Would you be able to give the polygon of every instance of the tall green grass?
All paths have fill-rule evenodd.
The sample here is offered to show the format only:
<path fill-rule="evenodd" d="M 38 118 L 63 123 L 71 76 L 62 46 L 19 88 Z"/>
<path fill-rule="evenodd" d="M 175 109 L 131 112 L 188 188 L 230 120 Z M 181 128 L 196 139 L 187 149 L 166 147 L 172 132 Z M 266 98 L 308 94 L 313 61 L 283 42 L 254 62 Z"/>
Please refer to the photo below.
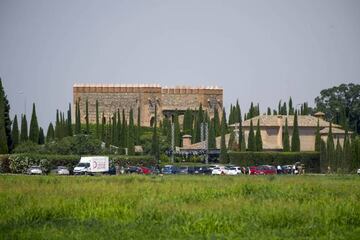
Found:
<path fill-rule="evenodd" d="M 356 176 L 278 176 L 274 177 L 246 176 L 235 177 L 195 176 L 167 176 L 161 177 L 135 176 L 73 177 L 43 176 L 21 176 L 1 175 L 0 180 L 0 239 L 173 239 L 360 239 L 360 178 Z"/>

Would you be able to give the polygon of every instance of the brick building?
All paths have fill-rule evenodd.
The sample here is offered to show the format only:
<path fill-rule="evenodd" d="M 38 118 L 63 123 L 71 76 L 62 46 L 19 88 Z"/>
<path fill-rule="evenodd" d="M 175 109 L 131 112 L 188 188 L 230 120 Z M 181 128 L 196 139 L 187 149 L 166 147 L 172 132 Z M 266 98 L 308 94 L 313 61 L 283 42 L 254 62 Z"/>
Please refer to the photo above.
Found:
<path fill-rule="evenodd" d="M 96 123 L 96 99 L 99 103 L 99 114 L 104 113 L 108 119 L 115 111 L 124 109 L 127 119 L 130 109 L 133 109 L 134 113 L 135 122 L 137 122 L 137 109 L 140 108 L 140 120 L 142 126 L 152 126 L 155 114 L 155 104 L 157 107 L 157 114 L 159 121 L 165 117 L 171 118 L 176 110 L 180 115 L 180 122 L 183 120 L 182 116 L 186 109 L 197 110 L 201 103 L 204 110 L 208 112 L 209 116 L 212 117 L 215 109 L 218 109 L 221 118 L 223 103 L 223 89 L 216 87 L 174 87 L 170 88 L 157 85 L 139 84 L 141 85 L 107 84 L 74 84 L 73 89 L 73 116 L 75 115 L 74 112 L 76 101 L 80 102 L 81 122 L 85 123 L 85 108 L 86 100 L 88 100 L 89 112 L 89 119 L 90 123 Z"/>

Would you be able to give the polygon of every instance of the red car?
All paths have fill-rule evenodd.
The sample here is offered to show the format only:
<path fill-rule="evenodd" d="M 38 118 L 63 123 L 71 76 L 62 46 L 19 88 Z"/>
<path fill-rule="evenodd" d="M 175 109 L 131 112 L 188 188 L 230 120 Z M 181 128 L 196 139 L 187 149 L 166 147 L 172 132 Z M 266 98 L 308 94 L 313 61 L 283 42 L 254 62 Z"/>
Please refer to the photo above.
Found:
<path fill-rule="evenodd" d="M 139 174 L 143 174 L 147 175 L 152 173 L 151 169 L 150 169 L 146 167 L 140 167 L 138 168 L 138 172 Z"/>
<path fill-rule="evenodd" d="M 267 165 L 262 165 L 260 166 L 253 166 L 249 167 L 249 175 L 270 175 L 277 174 L 277 172 L 276 167 Z"/>

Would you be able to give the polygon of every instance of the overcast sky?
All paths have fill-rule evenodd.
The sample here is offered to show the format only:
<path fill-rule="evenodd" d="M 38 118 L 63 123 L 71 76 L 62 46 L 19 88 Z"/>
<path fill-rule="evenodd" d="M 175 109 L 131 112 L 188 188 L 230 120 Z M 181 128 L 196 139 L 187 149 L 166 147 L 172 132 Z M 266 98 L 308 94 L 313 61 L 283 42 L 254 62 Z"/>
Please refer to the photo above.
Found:
<path fill-rule="evenodd" d="M 229 0 L 130 1 L 50 0 L 0 0 L 0 75 L 10 102 L 12 115 L 23 113 L 26 109 L 29 120 L 32 102 L 36 103 L 39 122 L 46 129 L 49 121 L 54 121 L 56 108 L 66 111 L 68 103 L 72 101 L 72 84 L 77 83 L 156 83 L 164 86 L 189 85 L 195 86 L 216 85 L 224 88 L 224 101 L 227 106 L 239 99 L 243 112 L 247 111 L 251 101 L 260 102 L 261 112 L 265 111 L 267 106 L 276 107 L 280 99 L 287 100 L 291 95 L 295 104 L 306 101 L 313 106 L 314 99 L 322 89 L 343 83 L 360 83 L 360 0 L 251 0 L 247 1 Z"/>

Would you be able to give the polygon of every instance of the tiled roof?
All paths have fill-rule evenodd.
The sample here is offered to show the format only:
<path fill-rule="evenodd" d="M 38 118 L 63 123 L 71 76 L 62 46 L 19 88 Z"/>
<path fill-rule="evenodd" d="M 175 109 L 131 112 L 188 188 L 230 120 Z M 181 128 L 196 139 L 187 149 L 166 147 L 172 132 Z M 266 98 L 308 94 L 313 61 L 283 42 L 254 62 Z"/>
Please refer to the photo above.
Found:
<path fill-rule="evenodd" d="M 246 126 L 244 127 L 250 126 L 250 121 L 252 120 L 254 126 L 257 125 L 258 119 L 260 119 L 260 126 L 276 126 L 285 125 L 285 120 L 287 117 L 288 121 L 288 126 L 291 127 L 293 126 L 293 122 L 294 116 L 280 115 L 261 115 L 247 120 L 242 122 L 242 126 Z M 301 127 L 316 127 L 319 119 L 319 126 L 322 127 L 327 127 L 331 124 L 330 123 L 322 119 L 317 118 L 312 116 L 299 115 L 298 118 L 298 126 Z M 229 126 L 236 127 L 237 127 L 238 123 L 236 123 Z M 334 127 L 338 127 L 340 128 L 342 126 L 336 125 L 338 124 L 333 124 Z"/>

